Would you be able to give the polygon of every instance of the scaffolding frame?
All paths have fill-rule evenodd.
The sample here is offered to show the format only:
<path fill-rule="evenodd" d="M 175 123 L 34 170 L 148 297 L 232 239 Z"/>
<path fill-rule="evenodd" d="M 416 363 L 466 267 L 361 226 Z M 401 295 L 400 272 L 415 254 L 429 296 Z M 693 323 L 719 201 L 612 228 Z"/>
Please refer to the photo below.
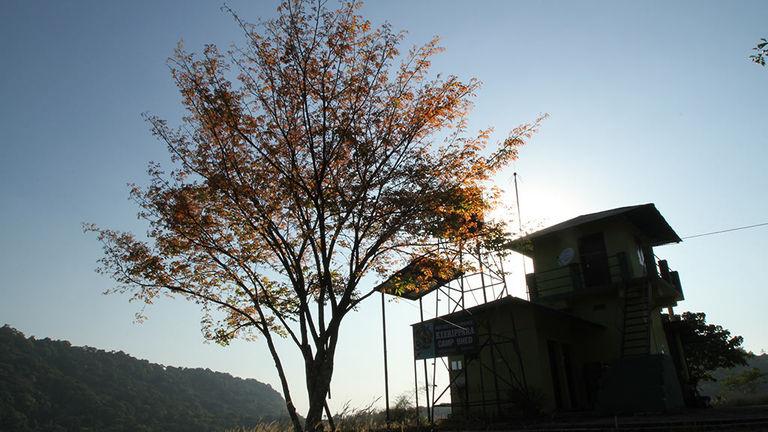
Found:
<path fill-rule="evenodd" d="M 446 394 L 450 396 L 452 387 L 460 378 L 464 378 L 464 397 L 461 403 L 465 420 L 471 417 L 470 409 L 479 406 L 486 419 L 488 406 L 495 407 L 497 414 L 501 415 L 503 406 L 509 406 L 519 403 L 501 396 L 500 382 L 508 388 L 527 394 L 528 388 L 526 376 L 518 341 L 517 328 L 515 316 L 511 316 L 513 337 L 492 332 L 489 321 L 487 332 L 477 333 L 478 347 L 473 354 L 463 354 L 461 372 L 456 374 L 444 356 L 437 356 L 427 359 L 416 359 L 414 354 L 414 395 L 417 412 L 417 421 L 420 425 L 419 383 L 419 360 L 423 362 L 423 389 L 428 425 L 433 427 L 435 419 L 435 408 Z M 478 244 L 474 251 L 466 252 L 462 247 L 458 254 L 459 266 L 463 268 L 467 260 L 474 261 L 477 270 L 470 273 L 465 273 L 423 295 L 418 297 L 420 325 L 425 322 L 423 298 L 434 294 L 435 314 L 430 320 L 439 320 L 458 327 L 459 325 L 440 316 L 440 301 L 446 301 L 447 305 L 444 316 L 463 312 L 464 318 L 473 316 L 471 308 L 510 296 L 501 254 L 482 249 Z M 390 427 L 386 335 L 386 321 L 384 292 L 382 289 L 382 328 L 383 336 L 386 414 L 387 426 Z M 469 389 L 469 365 L 479 363 L 480 401 L 471 401 Z M 438 395 L 437 375 L 438 359 L 448 376 L 448 382 Z M 486 377 L 487 373 L 493 387 L 494 397 L 489 399 L 486 394 Z M 515 359 L 510 359 L 499 347 L 512 344 L 512 351 Z M 499 373 L 497 363 L 497 355 L 509 378 Z M 451 398 L 450 404 L 452 415 L 456 413 L 457 403 Z M 520 371 L 519 377 L 510 363 L 516 360 Z M 482 354 L 488 350 L 491 362 L 484 362 Z M 430 385 L 428 360 L 431 360 L 432 378 Z"/>

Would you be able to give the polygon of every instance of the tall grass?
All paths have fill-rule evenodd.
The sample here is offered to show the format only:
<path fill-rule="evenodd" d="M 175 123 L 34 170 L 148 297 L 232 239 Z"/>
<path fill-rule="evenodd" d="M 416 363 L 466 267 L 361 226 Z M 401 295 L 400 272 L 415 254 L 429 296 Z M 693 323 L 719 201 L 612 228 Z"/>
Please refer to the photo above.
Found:
<path fill-rule="evenodd" d="M 356 432 L 385 431 L 404 432 L 416 429 L 419 420 L 426 425 L 426 419 L 417 419 L 417 410 L 409 404 L 407 399 L 399 398 L 390 410 L 390 422 L 387 426 L 386 413 L 383 409 L 373 408 L 379 400 L 375 400 L 367 406 L 360 408 L 350 407 L 349 402 L 337 413 L 333 417 L 332 422 L 324 419 L 324 427 L 326 431 L 343 432 Z M 250 428 L 237 428 L 228 430 L 227 432 L 293 432 L 292 425 L 288 422 L 269 422 Z"/>

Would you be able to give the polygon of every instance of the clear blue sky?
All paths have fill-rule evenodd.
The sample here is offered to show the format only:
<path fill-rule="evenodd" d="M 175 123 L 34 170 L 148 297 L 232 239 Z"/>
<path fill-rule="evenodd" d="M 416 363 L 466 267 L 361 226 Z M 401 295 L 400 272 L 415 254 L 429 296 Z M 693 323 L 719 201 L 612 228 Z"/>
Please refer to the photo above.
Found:
<path fill-rule="evenodd" d="M 409 32 L 407 44 L 422 43 L 439 34 L 447 51 L 434 62 L 435 71 L 482 79 L 471 127 L 494 126 L 502 138 L 505 131 L 546 111 L 551 117 L 513 168 L 520 173 L 523 216 L 528 225 L 546 225 L 588 212 L 653 201 L 681 236 L 768 221 L 768 133 L 768 70 L 748 62 L 747 55 L 760 37 L 768 37 L 768 1 L 664 2 L 595 1 L 469 2 L 387 0 L 367 3 L 362 12 L 376 23 L 387 21 Z M 31 335 L 67 339 L 75 344 L 122 351 L 155 362 L 225 371 L 279 385 L 263 344 L 235 343 L 229 349 L 202 343 L 197 308 L 179 301 L 161 301 L 149 309 L 150 321 L 139 326 L 131 322 L 139 306 L 122 297 L 100 295 L 112 282 L 93 273 L 101 249 L 93 237 L 82 234 L 79 223 L 86 221 L 113 228 L 144 231 L 127 196 L 126 182 L 143 182 L 147 161 L 167 161 L 164 147 L 152 138 L 139 114 L 148 111 L 176 121 L 181 114 L 178 95 L 164 63 L 180 38 L 194 51 L 210 41 L 224 46 L 241 41 L 240 33 L 216 1 L 7 1 L 0 2 L 0 321 Z M 687 299 L 678 310 L 705 311 L 709 319 L 743 336 L 748 350 L 768 349 L 766 265 L 768 258 L 768 227 L 688 240 L 656 250 L 680 273 Z M 331 405 L 363 406 L 383 393 L 378 299 L 367 302 L 344 326 Z M 419 318 L 413 304 L 389 304 L 392 394 L 412 389 L 410 324 Z M 249 20 L 273 15 L 273 1 L 228 1 Z M 303 409 L 302 368 L 293 354 L 288 369 L 296 379 L 294 390 Z M 510 182 L 512 170 L 498 176 L 502 186 Z M 520 289 L 519 268 L 510 280 Z"/>

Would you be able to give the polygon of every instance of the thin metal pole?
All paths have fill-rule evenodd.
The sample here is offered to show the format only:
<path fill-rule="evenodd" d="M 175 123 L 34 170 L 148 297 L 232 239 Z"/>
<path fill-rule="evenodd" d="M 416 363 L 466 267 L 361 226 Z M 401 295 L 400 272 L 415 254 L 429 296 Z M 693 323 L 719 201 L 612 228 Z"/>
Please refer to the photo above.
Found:
<path fill-rule="evenodd" d="M 518 216 L 518 222 L 519 232 L 522 233 L 522 219 L 520 209 L 520 202 L 519 197 L 517 177 L 517 173 L 514 171 L 513 175 L 515 191 L 517 212 Z M 530 300 L 530 293 L 527 284 L 526 276 L 527 272 L 526 267 L 525 255 L 521 254 L 522 260 L 523 275 L 524 285 L 526 290 L 527 300 L 531 301 Z"/>
<path fill-rule="evenodd" d="M 499 260 L 499 265 L 500 267 L 503 284 L 503 292 L 504 296 L 508 296 L 509 295 L 508 290 L 508 288 L 506 280 L 506 275 L 504 271 L 503 261 L 503 257 L 502 256 L 498 256 Z"/>
<path fill-rule="evenodd" d="M 501 415 L 500 395 L 498 377 L 495 352 L 496 344 L 493 338 L 492 328 L 489 320 L 488 324 L 488 328 L 490 345 L 489 346 L 491 350 L 490 353 L 492 370 L 493 376 L 494 388 L 496 403 L 497 415 Z"/>
<path fill-rule="evenodd" d="M 433 358 L 432 361 L 433 370 L 432 371 L 432 393 L 431 410 L 430 417 L 434 419 L 434 411 L 436 392 L 437 388 L 436 384 L 436 358 Z M 439 301 L 440 290 L 437 290 L 435 294 L 435 319 L 439 316 Z"/>
<path fill-rule="evenodd" d="M 483 297 L 484 303 L 487 303 L 486 285 L 485 282 L 484 271 L 482 258 L 482 254 L 481 247 L 478 241 L 477 248 L 478 260 L 479 266 L 479 270 L 481 281 Z"/>
<path fill-rule="evenodd" d="M 484 380 L 483 367 L 482 351 L 482 347 L 478 353 L 478 359 L 480 364 L 479 370 L 480 374 L 480 384 L 482 408 L 483 417 L 486 418 L 486 400 Z"/>
<path fill-rule="evenodd" d="M 465 378 L 464 395 L 465 408 L 464 415 L 465 420 L 469 418 L 470 400 L 470 396 L 469 387 L 470 383 L 468 377 L 469 377 L 468 373 L 469 367 L 468 369 L 469 360 L 467 359 L 467 355 L 463 355 L 463 364 L 462 366 Z"/>
<path fill-rule="evenodd" d="M 461 298 L 460 297 L 461 308 L 464 309 L 465 307 L 465 298 L 464 278 L 463 274 L 460 278 L 460 282 Z M 460 267 L 463 272 L 463 245 L 462 245 L 459 252 L 459 259 Z"/>
<path fill-rule="evenodd" d="M 517 177 L 517 173 L 515 172 L 513 173 L 514 185 L 515 189 L 516 203 L 518 218 L 518 222 L 519 230 L 522 231 L 522 221 L 520 209 L 520 204 L 518 186 Z"/>
<path fill-rule="evenodd" d="M 382 289 L 381 296 L 382 318 L 383 346 L 384 364 L 385 392 L 386 419 L 387 429 L 388 431 L 390 428 L 390 411 L 389 398 L 388 375 L 387 343 L 386 321 L 385 306 L 385 295 Z"/>
<path fill-rule="evenodd" d="M 425 393 L 426 395 L 425 400 L 428 418 L 428 422 L 430 423 L 432 422 L 431 415 L 431 409 L 429 395 L 429 380 L 428 373 L 427 360 L 424 358 L 423 362 L 425 381 Z M 423 307 L 423 303 L 422 298 L 419 298 L 420 319 L 422 323 L 424 322 Z"/>
<path fill-rule="evenodd" d="M 420 415 L 419 400 L 418 396 L 419 392 L 418 385 L 418 377 L 417 360 L 414 359 L 414 376 L 415 394 L 416 416 L 417 426 L 420 426 Z"/>
<path fill-rule="evenodd" d="M 527 384 L 527 380 L 521 353 L 519 345 L 519 338 L 516 325 L 515 316 L 513 312 L 510 316 L 511 319 L 514 338 L 513 345 L 518 361 L 521 372 L 524 387 L 527 393 L 528 388 Z"/>

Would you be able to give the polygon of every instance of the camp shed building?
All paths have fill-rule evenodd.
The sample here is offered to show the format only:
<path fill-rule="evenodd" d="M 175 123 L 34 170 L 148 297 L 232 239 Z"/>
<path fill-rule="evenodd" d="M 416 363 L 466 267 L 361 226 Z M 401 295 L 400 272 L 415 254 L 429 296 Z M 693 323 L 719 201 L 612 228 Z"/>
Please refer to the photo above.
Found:
<path fill-rule="evenodd" d="M 683 383 L 687 374 L 678 337 L 665 326 L 662 314 L 671 315 L 671 308 L 684 298 L 678 274 L 654 254 L 653 247 L 682 241 L 652 203 L 584 215 L 530 234 L 514 242 L 511 247 L 532 259 L 534 271 L 526 275 L 530 301 L 509 296 L 413 325 L 415 358 L 448 357 L 452 416 L 493 419 L 525 414 L 525 410 L 595 410 L 612 413 L 673 410 L 683 406 Z"/>

